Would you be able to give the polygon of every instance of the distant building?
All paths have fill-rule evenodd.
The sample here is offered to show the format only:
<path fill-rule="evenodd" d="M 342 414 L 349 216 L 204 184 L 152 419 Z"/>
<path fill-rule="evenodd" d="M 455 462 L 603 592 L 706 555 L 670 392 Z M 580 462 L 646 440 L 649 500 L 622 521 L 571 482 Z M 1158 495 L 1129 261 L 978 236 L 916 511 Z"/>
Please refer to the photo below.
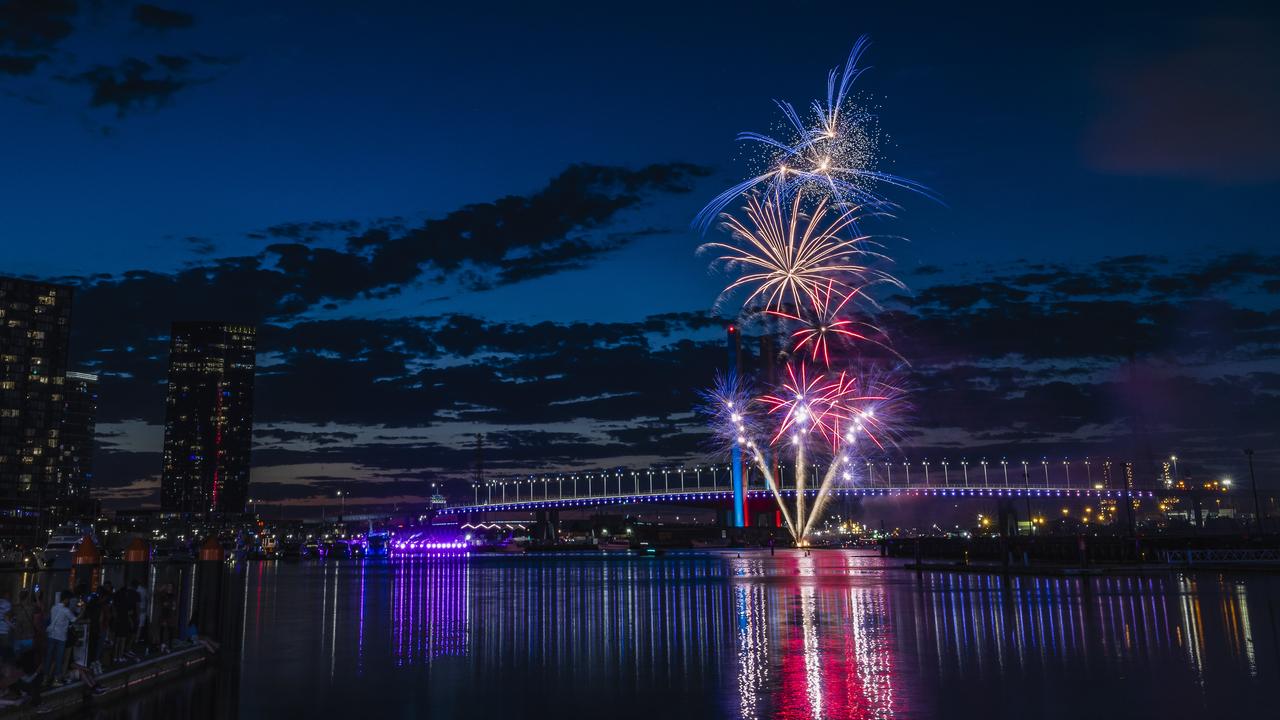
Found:
<path fill-rule="evenodd" d="M 96 423 L 98 396 L 98 375 L 69 370 L 65 375 L 63 413 L 61 430 L 62 480 L 67 496 L 67 505 L 70 511 L 79 516 L 93 516 L 97 514 L 91 495 L 93 480 Z"/>
<path fill-rule="evenodd" d="M 256 333 L 254 327 L 217 322 L 179 322 L 172 325 L 170 350 L 162 476 L 162 509 L 167 512 L 244 513 L 249 481 L 252 436 Z"/>
<path fill-rule="evenodd" d="M 62 520 L 66 492 L 61 479 L 60 437 L 65 400 L 64 385 L 68 351 L 73 290 L 69 287 L 0 276 L 0 535 L 12 538 L 34 534 L 39 527 L 51 527 Z"/>

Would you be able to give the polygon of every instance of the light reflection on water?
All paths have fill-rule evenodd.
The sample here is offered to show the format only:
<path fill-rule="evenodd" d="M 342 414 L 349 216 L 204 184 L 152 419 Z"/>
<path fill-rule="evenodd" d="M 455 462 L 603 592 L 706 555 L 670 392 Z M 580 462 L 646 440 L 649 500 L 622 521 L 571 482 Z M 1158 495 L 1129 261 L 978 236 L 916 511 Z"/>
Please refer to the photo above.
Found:
<path fill-rule="evenodd" d="M 1014 578 L 887 569 L 879 557 L 835 552 L 787 553 L 701 553 L 654 558 L 588 557 L 431 557 L 408 560 L 303 564 L 261 563 L 247 567 L 239 717 L 353 716 L 373 710 L 394 717 L 514 716 L 833 718 L 948 717 L 1073 717 L 1104 712 L 1139 717 L 1262 711 L 1280 677 L 1276 620 L 1280 579 L 1272 576 L 1160 575 L 1095 578 Z"/>

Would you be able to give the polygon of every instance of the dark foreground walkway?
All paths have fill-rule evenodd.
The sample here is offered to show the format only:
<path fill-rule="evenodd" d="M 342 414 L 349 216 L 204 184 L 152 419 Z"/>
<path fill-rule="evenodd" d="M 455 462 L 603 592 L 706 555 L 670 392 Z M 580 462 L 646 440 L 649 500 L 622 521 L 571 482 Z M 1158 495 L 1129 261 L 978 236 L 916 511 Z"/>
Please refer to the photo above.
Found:
<path fill-rule="evenodd" d="M 103 695 L 92 696 L 83 682 L 77 682 L 42 692 L 40 707 L 33 707 L 29 702 L 0 707 L 0 716 L 6 720 L 22 718 L 59 718 L 79 715 L 85 708 L 111 703 L 170 679 L 182 676 L 205 666 L 212 661 L 213 656 L 203 645 L 197 644 L 109 671 L 97 677 L 99 682 L 106 691 Z"/>

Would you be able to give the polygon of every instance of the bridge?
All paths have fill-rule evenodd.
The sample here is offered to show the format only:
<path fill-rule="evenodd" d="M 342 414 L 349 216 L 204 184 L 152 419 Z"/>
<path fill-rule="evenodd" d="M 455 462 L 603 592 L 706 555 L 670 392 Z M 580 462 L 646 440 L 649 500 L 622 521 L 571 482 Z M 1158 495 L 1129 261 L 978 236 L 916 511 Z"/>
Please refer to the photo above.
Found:
<path fill-rule="evenodd" d="M 1150 499 L 1167 487 L 1121 487 L 1109 470 L 1095 472 L 1090 463 L 1073 479 L 1069 463 L 1002 463 L 867 462 L 856 482 L 846 480 L 829 489 L 831 496 L 966 498 L 1043 498 Z M 521 511 L 649 503 L 668 504 L 732 503 L 735 495 L 732 467 L 728 465 L 706 465 L 692 467 L 600 470 L 587 472 L 532 475 L 473 484 L 473 502 L 440 507 L 439 515 L 463 515 L 499 511 Z M 747 501 L 772 500 L 774 492 L 758 472 L 747 472 L 741 493 Z M 778 494 L 785 498 L 795 499 L 794 468 L 778 467 Z M 826 467 L 814 465 L 807 475 L 806 496 L 817 496 L 814 479 L 821 480 Z"/>

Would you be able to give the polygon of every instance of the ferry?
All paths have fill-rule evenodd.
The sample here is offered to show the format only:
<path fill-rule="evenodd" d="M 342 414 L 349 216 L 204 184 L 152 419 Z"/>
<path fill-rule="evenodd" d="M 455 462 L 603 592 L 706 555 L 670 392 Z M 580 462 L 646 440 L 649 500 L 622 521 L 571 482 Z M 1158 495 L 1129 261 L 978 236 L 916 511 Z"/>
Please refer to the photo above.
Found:
<path fill-rule="evenodd" d="M 630 553 L 632 549 L 632 545 L 629 539 L 611 539 L 606 541 L 600 542 L 598 544 L 599 549 L 604 552 L 611 552 Z"/>
<path fill-rule="evenodd" d="M 38 555 L 39 566 L 43 569 L 71 569 L 74 552 L 87 534 L 85 530 L 75 525 L 66 525 L 55 530 L 48 541 Z"/>

